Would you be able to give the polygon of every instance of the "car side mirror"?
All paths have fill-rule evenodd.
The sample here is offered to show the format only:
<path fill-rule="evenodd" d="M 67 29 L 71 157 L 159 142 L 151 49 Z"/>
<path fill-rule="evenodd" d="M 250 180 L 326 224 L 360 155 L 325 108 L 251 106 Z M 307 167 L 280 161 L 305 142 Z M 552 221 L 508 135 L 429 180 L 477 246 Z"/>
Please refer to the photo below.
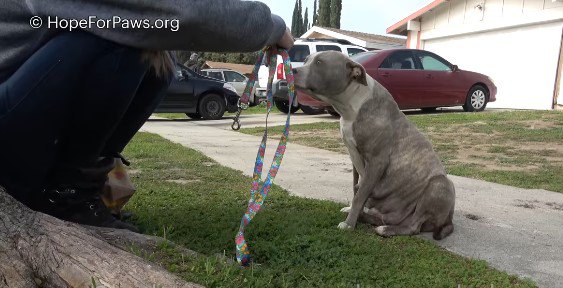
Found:
<path fill-rule="evenodd" d="M 459 67 L 456 65 L 452 65 L 452 71 L 455 72 L 459 71 Z"/>
<path fill-rule="evenodd" d="M 188 79 L 189 78 L 189 74 L 186 70 L 182 70 L 182 76 L 184 79 Z"/>

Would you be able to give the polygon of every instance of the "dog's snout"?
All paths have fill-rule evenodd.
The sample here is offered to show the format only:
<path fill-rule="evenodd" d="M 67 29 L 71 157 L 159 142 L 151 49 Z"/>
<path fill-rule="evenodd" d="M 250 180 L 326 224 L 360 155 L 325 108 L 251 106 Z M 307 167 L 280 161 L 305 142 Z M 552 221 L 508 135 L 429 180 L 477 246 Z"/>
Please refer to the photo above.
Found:
<path fill-rule="evenodd" d="M 295 68 L 293 68 L 292 71 L 293 74 L 298 74 L 298 70 Z"/>

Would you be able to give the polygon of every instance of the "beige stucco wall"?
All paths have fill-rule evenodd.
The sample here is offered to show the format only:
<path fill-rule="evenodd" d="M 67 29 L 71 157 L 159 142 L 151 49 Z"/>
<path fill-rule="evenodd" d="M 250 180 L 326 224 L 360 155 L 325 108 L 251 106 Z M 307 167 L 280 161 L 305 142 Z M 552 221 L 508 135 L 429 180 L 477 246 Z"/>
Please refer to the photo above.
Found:
<path fill-rule="evenodd" d="M 563 19 L 563 1 L 541 0 L 452 0 L 442 4 L 430 11 L 424 14 L 420 21 L 421 23 L 422 39 L 437 38 L 457 34 L 478 32 L 482 31 L 541 22 L 554 21 Z"/>

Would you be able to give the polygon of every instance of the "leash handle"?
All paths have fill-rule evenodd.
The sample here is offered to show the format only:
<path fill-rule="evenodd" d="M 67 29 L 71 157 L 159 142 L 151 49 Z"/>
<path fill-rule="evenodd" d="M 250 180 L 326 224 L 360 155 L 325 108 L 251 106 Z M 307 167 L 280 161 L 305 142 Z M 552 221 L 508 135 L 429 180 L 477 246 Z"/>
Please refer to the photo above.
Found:
<path fill-rule="evenodd" d="M 272 84 L 277 64 L 277 54 L 281 55 L 283 60 L 285 73 L 288 84 L 289 108 L 295 99 L 295 91 L 294 80 L 291 63 L 287 50 L 279 50 L 273 47 L 264 49 L 259 57 L 253 73 L 241 100 L 241 102 L 248 101 L 251 89 L 249 86 L 253 87 L 254 83 L 249 83 L 255 81 L 257 75 L 257 71 L 256 67 L 260 66 L 265 54 L 269 59 L 269 76 L 267 88 L 267 105 L 266 126 L 262 140 L 257 155 L 254 169 L 253 178 L 248 205 L 247 209 L 241 220 L 239 230 L 235 238 L 236 248 L 236 257 L 238 262 L 243 266 L 248 266 L 251 262 L 251 257 L 248 245 L 244 236 L 244 231 L 251 221 L 261 208 L 270 190 L 274 180 L 279 170 L 286 148 L 289 131 L 291 113 L 288 113 L 284 129 L 268 174 L 261 186 L 261 179 L 267 140 L 268 128 L 268 117 L 273 105 Z"/>

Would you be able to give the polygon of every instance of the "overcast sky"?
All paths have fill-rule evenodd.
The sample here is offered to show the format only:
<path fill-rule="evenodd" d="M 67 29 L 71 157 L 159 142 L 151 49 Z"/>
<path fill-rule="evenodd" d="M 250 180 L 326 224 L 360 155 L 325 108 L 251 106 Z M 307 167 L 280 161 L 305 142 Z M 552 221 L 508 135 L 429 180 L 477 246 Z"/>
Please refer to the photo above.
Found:
<path fill-rule="evenodd" d="M 386 34 L 385 30 L 392 25 L 431 2 L 431 0 L 343 0 L 342 6 L 341 29 L 382 35 Z M 260 0 L 268 5 L 273 13 L 282 17 L 286 22 L 287 26 L 291 27 L 291 21 L 295 0 Z M 309 21 L 312 22 L 313 4 L 314 0 L 302 0 L 303 12 L 307 6 L 309 9 Z"/>

